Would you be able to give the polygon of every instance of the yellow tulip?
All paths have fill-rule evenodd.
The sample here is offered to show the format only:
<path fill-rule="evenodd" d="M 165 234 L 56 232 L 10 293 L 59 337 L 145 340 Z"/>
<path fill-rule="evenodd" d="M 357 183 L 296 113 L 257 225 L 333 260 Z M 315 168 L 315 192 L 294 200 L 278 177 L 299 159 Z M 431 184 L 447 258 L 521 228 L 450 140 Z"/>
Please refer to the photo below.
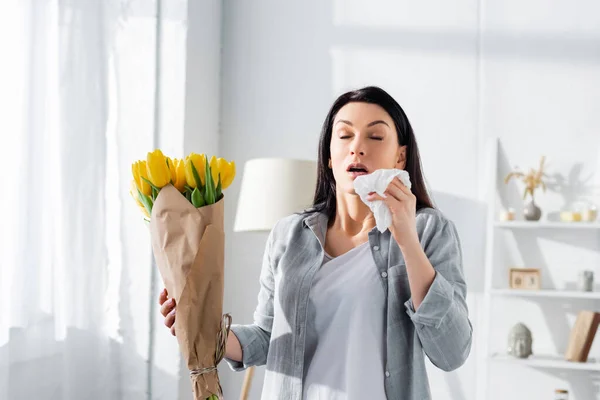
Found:
<path fill-rule="evenodd" d="M 215 188 L 218 184 L 218 179 L 220 171 L 218 163 L 218 159 L 213 155 L 211 158 L 209 165 L 210 165 L 211 173 Z"/>
<path fill-rule="evenodd" d="M 171 175 L 171 179 L 174 186 L 181 192 L 183 192 L 185 188 L 186 182 L 185 165 L 185 161 L 180 159 L 175 158 L 170 165 Z"/>
<path fill-rule="evenodd" d="M 130 194 L 136 202 L 137 206 L 139 207 L 142 212 L 144 216 L 150 218 L 150 215 L 149 215 L 147 210 L 142 203 L 139 198 L 139 194 L 137 190 L 137 185 L 135 180 L 131 180 L 130 190 Z"/>
<path fill-rule="evenodd" d="M 157 149 L 153 152 L 147 154 L 147 168 L 148 178 L 156 187 L 161 188 L 165 186 L 170 183 L 171 177 L 167 161 L 161 150 Z"/>
<path fill-rule="evenodd" d="M 215 163 L 217 167 L 218 173 L 220 173 L 221 183 L 221 187 L 224 191 L 233 181 L 235 176 L 235 164 L 233 161 L 229 162 L 222 158 L 218 158 Z M 213 177 L 216 176 L 213 169 Z M 217 182 L 217 179 L 214 180 Z"/>
<path fill-rule="evenodd" d="M 148 178 L 146 163 L 146 161 L 138 161 L 132 164 L 132 171 L 133 177 L 135 181 L 136 187 L 145 195 L 151 195 L 151 188 L 149 184 L 141 178 Z"/>
<path fill-rule="evenodd" d="M 196 188 L 197 186 L 192 170 L 192 163 L 195 168 L 203 186 L 205 183 L 205 168 L 206 158 L 205 154 L 190 153 L 185 161 L 185 178 L 187 185 L 192 188 Z"/>

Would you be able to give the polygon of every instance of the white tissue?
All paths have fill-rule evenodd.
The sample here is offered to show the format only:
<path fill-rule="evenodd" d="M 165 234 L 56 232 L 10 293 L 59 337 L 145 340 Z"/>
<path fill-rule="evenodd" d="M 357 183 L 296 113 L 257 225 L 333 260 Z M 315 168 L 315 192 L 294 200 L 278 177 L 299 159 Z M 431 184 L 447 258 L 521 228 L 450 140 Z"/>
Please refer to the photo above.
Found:
<path fill-rule="evenodd" d="M 387 197 L 384 193 L 388 186 L 395 177 L 398 177 L 405 186 L 410 189 L 411 185 L 410 178 L 408 172 L 398 169 L 380 169 L 366 175 L 361 175 L 355 178 L 354 183 L 355 192 L 359 195 L 362 201 L 370 208 L 374 215 L 377 228 L 382 234 L 391 224 L 392 220 L 391 213 L 385 202 L 381 200 L 370 201 L 366 200 L 369 193 L 374 192 L 383 197 Z"/>

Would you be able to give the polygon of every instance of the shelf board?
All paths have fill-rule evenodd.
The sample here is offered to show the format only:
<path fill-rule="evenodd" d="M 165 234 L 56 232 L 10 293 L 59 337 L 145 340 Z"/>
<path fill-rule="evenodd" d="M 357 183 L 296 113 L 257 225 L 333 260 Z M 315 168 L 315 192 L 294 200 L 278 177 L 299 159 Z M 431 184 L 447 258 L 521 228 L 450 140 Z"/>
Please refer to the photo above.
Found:
<path fill-rule="evenodd" d="M 519 220 L 517 221 L 495 221 L 494 226 L 507 229 L 549 229 L 547 228 L 556 229 L 600 229 L 600 222 L 565 222 L 543 221 L 527 221 Z"/>
<path fill-rule="evenodd" d="M 588 360 L 588 362 L 573 362 L 565 360 L 562 356 L 537 356 L 533 355 L 526 359 L 521 359 L 506 355 L 495 354 L 489 358 L 495 362 L 500 362 L 521 365 L 532 367 L 570 370 L 593 371 L 600 371 L 600 363 L 593 360 Z"/>
<path fill-rule="evenodd" d="M 556 290 L 551 289 L 531 290 L 504 289 L 492 289 L 491 293 L 496 296 L 526 297 L 534 297 L 557 298 L 587 299 L 600 299 L 600 292 L 588 292 L 578 291 Z"/>

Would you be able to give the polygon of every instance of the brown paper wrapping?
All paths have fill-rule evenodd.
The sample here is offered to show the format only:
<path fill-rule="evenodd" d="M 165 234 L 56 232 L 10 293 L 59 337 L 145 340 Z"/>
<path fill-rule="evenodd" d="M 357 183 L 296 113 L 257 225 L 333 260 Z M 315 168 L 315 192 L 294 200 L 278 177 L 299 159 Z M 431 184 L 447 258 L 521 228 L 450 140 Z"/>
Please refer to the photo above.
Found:
<path fill-rule="evenodd" d="M 163 281 L 170 297 L 176 300 L 176 313 L 175 330 L 180 350 L 187 363 L 188 370 L 197 372 L 202 369 L 216 367 L 213 371 L 200 374 L 190 374 L 195 400 L 203 400 L 214 394 L 222 396 L 216 365 L 221 361 L 216 359 L 217 338 L 222 329 L 223 318 L 222 314 L 224 281 L 224 198 L 214 204 L 197 209 L 171 184 L 160 190 L 152 209 L 150 228 L 153 253 Z"/>

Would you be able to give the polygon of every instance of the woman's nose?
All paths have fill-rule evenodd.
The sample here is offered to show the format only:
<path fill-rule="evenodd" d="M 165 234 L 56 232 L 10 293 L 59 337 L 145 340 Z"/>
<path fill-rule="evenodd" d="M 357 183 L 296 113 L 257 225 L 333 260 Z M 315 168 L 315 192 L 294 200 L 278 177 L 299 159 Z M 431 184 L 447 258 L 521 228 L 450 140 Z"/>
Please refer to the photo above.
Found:
<path fill-rule="evenodd" d="M 364 150 L 363 145 L 359 142 L 361 141 L 357 141 L 350 147 L 351 155 L 355 155 L 357 154 L 361 156 L 364 156 Z"/>

